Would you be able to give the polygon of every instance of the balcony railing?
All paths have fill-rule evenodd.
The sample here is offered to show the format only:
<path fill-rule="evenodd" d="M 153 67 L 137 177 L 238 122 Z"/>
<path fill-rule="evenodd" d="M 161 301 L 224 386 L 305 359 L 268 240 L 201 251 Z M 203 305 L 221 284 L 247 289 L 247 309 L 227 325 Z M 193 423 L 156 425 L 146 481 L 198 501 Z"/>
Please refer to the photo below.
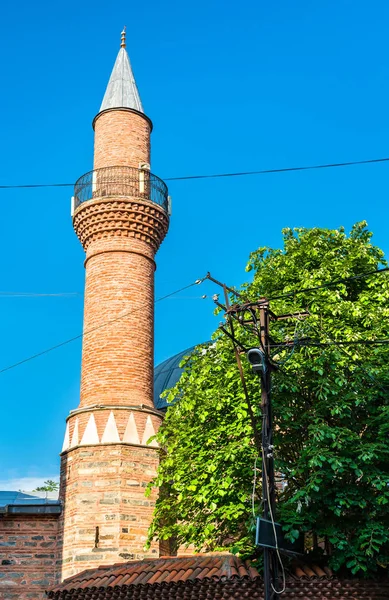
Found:
<path fill-rule="evenodd" d="M 127 196 L 141 198 L 151 202 L 160 206 L 168 213 L 168 189 L 165 183 L 159 178 L 146 170 L 123 166 L 113 166 L 90 171 L 76 181 L 74 195 L 74 210 L 83 202 L 99 197 L 110 196 Z"/>

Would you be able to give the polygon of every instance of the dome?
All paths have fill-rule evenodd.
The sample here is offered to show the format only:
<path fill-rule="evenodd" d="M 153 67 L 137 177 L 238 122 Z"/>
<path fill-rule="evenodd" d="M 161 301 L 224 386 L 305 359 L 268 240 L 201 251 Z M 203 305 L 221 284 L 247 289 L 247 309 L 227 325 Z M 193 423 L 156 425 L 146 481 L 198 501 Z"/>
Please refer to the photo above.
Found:
<path fill-rule="evenodd" d="M 178 381 L 182 373 L 183 369 L 179 366 L 184 357 L 190 355 L 193 350 L 194 350 L 195 346 L 187 349 L 166 360 L 155 367 L 154 372 L 154 405 L 157 410 L 166 410 L 169 405 L 165 398 L 160 398 L 160 396 L 165 390 L 174 386 Z"/>

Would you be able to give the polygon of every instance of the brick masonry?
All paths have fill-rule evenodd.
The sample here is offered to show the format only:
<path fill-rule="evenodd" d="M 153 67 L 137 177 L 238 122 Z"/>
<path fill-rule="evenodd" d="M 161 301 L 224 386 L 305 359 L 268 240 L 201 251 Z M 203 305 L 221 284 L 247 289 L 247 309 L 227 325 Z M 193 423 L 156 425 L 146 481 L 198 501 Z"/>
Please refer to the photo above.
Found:
<path fill-rule="evenodd" d="M 153 408 L 154 305 L 154 257 L 168 229 L 168 218 L 162 207 L 149 201 L 147 194 L 127 195 L 136 193 L 135 187 L 121 188 L 115 184 L 109 188 L 110 196 L 101 196 L 103 187 L 98 184 L 99 195 L 81 204 L 73 215 L 74 228 L 86 252 L 85 268 L 84 331 L 82 357 L 80 405 L 69 415 L 64 448 L 61 458 L 61 479 L 60 494 L 64 507 L 60 522 L 60 531 L 58 547 L 60 580 L 90 568 L 103 564 L 159 557 L 156 543 L 145 553 L 144 546 L 156 499 L 156 490 L 149 499 L 144 496 L 146 485 L 156 474 L 159 458 L 158 448 L 146 446 L 147 439 L 160 427 L 162 415 Z M 151 125 L 148 119 L 135 111 L 115 109 L 102 112 L 95 120 L 95 142 L 94 169 L 115 166 L 126 166 L 138 169 L 140 163 L 150 163 L 150 137 Z"/>
<path fill-rule="evenodd" d="M 167 219 L 159 207 L 150 207 L 139 201 L 136 205 L 150 212 L 139 213 L 149 220 L 147 227 L 152 230 L 149 236 L 145 230 L 137 232 L 130 226 L 139 227 L 141 219 L 135 220 L 138 213 L 130 209 L 134 203 L 122 201 L 116 202 L 120 216 L 115 215 L 115 202 L 92 202 L 93 206 L 82 205 L 76 214 L 74 221 L 77 233 L 86 218 L 83 213 L 98 207 L 103 214 L 99 224 L 98 237 L 88 241 L 87 250 L 84 310 L 84 331 L 88 332 L 83 341 L 81 388 L 81 406 L 100 404 L 143 404 L 153 407 L 154 292 L 154 252 L 167 228 Z M 117 235 L 119 222 L 129 228 L 127 233 L 138 233 L 139 237 Z M 151 211 L 157 214 L 157 219 L 151 215 Z"/>
<path fill-rule="evenodd" d="M 56 583 L 56 572 L 58 521 L 58 516 L 38 515 L 25 516 L 15 515 L 0 517 L 0 600 L 40 600 L 46 597 L 44 591 Z"/>
<path fill-rule="evenodd" d="M 88 568 L 92 568 L 104 564 L 158 557 L 158 548 L 155 543 L 147 553 L 143 549 L 156 500 L 156 491 L 147 499 L 144 492 L 147 484 L 156 473 L 158 462 L 158 450 L 150 448 L 135 447 L 130 445 L 113 444 L 99 446 L 79 447 L 63 455 L 61 462 L 61 496 L 64 503 L 62 522 L 63 537 L 60 542 L 61 580 Z"/>
<path fill-rule="evenodd" d="M 139 168 L 139 163 L 150 163 L 150 140 L 151 126 L 149 120 L 144 116 L 129 109 L 115 109 L 104 111 L 98 115 L 94 122 L 95 135 L 94 152 L 94 170 L 110 166 L 127 166 Z"/>

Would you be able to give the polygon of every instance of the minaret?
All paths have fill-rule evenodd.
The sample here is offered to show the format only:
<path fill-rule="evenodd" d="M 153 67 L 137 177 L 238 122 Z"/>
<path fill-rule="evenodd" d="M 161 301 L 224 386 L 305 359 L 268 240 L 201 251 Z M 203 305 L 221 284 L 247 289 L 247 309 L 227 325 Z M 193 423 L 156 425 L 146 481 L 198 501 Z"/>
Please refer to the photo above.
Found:
<path fill-rule="evenodd" d="M 61 459 L 61 497 L 64 503 L 62 543 L 60 561 L 62 570 L 61 577 L 65 578 L 87 568 L 159 555 L 154 545 L 146 555 L 143 548 L 156 497 L 145 498 L 144 493 L 147 484 L 155 474 L 158 463 L 158 449 L 155 444 L 147 445 L 148 440 L 158 429 L 163 415 L 153 407 L 154 256 L 168 229 L 168 192 L 165 183 L 150 172 L 150 135 L 153 124 L 144 113 L 126 49 L 125 34 L 123 30 L 121 45 L 100 110 L 92 123 L 95 131 L 94 154 L 94 170 L 77 180 L 72 206 L 73 225 L 86 253 L 85 265 L 86 269 L 80 405 L 68 417 Z"/>

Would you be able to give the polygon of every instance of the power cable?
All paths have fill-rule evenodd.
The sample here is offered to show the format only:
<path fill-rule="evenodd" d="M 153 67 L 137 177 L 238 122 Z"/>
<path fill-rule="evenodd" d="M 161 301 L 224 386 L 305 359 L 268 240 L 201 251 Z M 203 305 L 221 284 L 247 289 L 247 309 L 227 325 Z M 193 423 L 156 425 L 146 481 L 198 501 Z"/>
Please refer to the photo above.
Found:
<path fill-rule="evenodd" d="M 252 499 L 252 513 L 254 521 L 255 521 L 256 517 L 255 506 L 255 497 L 256 493 L 257 477 L 257 463 L 258 457 L 255 457 L 254 465 L 253 469 L 254 473 L 253 483 L 252 494 L 251 501 Z"/>
<path fill-rule="evenodd" d="M 369 379 L 383 391 L 386 393 L 389 391 L 384 387 L 360 362 L 356 365 L 367 375 Z M 346 356 L 352 360 L 355 365 L 356 362 L 346 349 L 340 343 L 339 348 L 343 353 Z M 336 340 L 330 335 L 328 333 L 324 332 L 327 337 L 331 340 L 333 344 L 336 344 Z M 320 336 L 320 333 L 311 323 L 310 325 Z M 360 341 L 358 345 L 363 345 Z M 385 340 L 381 340 L 382 342 Z"/>
<path fill-rule="evenodd" d="M 313 291 L 332 286 L 349 281 L 367 277 L 371 275 L 375 275 L 384 272 L 389 271 L 389 267 L 349 277 L 336 280 L 319 286 L 292 291 L 280 296 L 267 298 L 269 301 L 283 298 L 302 293 Z M 72 297 L 81 296 L 80 292 L 41 293 L 27 292 L 14 292 L 0 291 L 0 297 Z M 188 299 L 204 299 L 208 296 L 205 295 L 201 296 L 190 296 L 184 298 Z"/>
<path fill-rule="evenodd" d="M 385 267 L 385 268 L 360 274 L 347 278 L 336 280 L 323 285 L 289 292 L 286 294 L 281 296 L 269 298 L 268 300 L 273 300 L 292 296 L 293 295 L 328 287 L 351 280 L 362 278 L 373 275 L 377 275 L 383 272 L 389 271 L 389 267 Z M 0 370 L 0 374 L 32 360 L 74 341 L 95 330 L 96 329 L 91 330 L 80 334 L 43 351 L 11 365 Z M 206 275 L 205 277 L 191 284 L 157 299 L 155 303 L 162 301 L 203 281 L 208 278 Z M 365 344 L 385 344 L 389 342 L 389 340 L 367 340 Z M 129 313 L 123 315 L 105 323 L 104 323 L 96 328 L 102 327 L 111 322 L 115 321 L 128 315 Z M 355 342 L 345 342 L 345 344 L 350 344 Z M 332 345 L 329 342 L 328 345 Z"/>
<path fill-rule="evenodd" d="M 294 341 L 293 346 L 294 350 L 297 345 L 301 347 L 326 347 L 330 346 L 339 347 L 343 354 L 352 360 L 355 365 L 355 360 L 343 346 L 352 345 L 364 346 L 377 344 L 378 345 L 385 345 L 389 344 L 389 339 L 377 340 L 357 340 L 351 341 L 337 340 L 327 333 L 324 333 L 332 342 L 317 342 L 303 343 Z M 358 363 L 357 365 L 373 383 L 377 385 L 380 389 L 386 393 L 388 391 L 362 364 Z M 324 331 L 320 331 L 310 323 L 310 326 L 320 337 Z M 272 344 L 272 347 L 285 347 L 285 344 Z"/>
<path fill-rule="evenodd" d="M 277 296 L 269 296 L 255 302 L 255 306 L 259 303 L 265 303 L 276 300 L 293 297 L 294 296 L 302 293 L 306 293 L 345 283 L 349 281 L 357 280 L 389 271 L 389 267 L 385 267 L 383 268 L 374 270 L 352 276 L 339 279 L 320 285 L 308 288 L 304 288 L 297 290 L 293 290 Z M 240 292 L 230 289 L 231 293 L 235 294 L 236 296 L 241 297 L 242 295 Z M 216 280 L 208 274 L 204 279 L 208 279 L 211 281 L 216 282 Z M 247 308 L 249 311 L 251 303 L 247 298 Z"/>
<path fill-rule="evenodd" d="M 259 170 L 240 172 L 236 172 L 213 174 L 203 174 L 163 178 L 164 181 L 177 181 L 201 179 L 209 179 L 231 177 L 250 176 L 254 175 L 271 174 L 312 170 L 335 168 L 389 162 L 389 157 L 379 158 L 355 161 L 350 161 L 338 163 L 329 163 L 325 164 L 291 167 Z M 74 182 L 70 183 L 54 183 L 32 184 L 8 185 L 0 185 L 0 189 L 15 189 L 32 188 L 55 187 L 70 187 L 74 186 Z"/>
<path fill-rule="evenodd" d="M 10 292 L 0 291 L 0 297 L 4 297 L 8 298 L 15 297 L 23 297 L 27 298 L 32 297 L 74 297 L 81 296 L 81 294 L 77 292 L 61 293 L 44 293 L 22 292 Z"/>
<path fill-rule="evenodd" d="M 373 159 L 357 161 L 352 161 L 340 163 L 332 163 L 317 165 L 294 167 L 271 169 L 252 171 L 228 173 L 204 175 L 198 175 L 175 177 L 166 178 L 163 180 L 167 181 L 200 179 L 219 178 L 226 177 L 247 176 L 252 175 L 271 174 L 287 172 L 293 172 L 311 170 L 319 169 L 336 168 L 350 166 L 369 164 L 385 162 L 389 162 L 389 158 L 379 158 L 377 159 Z"/>
<path fill-rule="evenodd" d="M 46 354 L 79 339 L 81 339 L 85 336 L 110 324 L 128 316 L 141 309 L 137 308 L 138 309 L 133 309 L 113 319 L 107 321 L 78 335 L 68 339 L 60 343 L 50 347 L 40 352 L 26 358 L 0 370 L 0 374 L 10 370 Z M 198 285 L 202 283 L 203 279 L 199 279 L 192 283 L 167 294 L 155 300 L 154 304 L 158 303 L 195 285 Z"/>
<path fill-rule="evenodd" d="M 278 595 L 280 595 L 284 593 L 286 589 L 286 580 L 285 569 L 280 554 L 277 535 L 273 513 L 272 509 L 271 502 L 269 502 L 269 509 L 271 520 L 275 541 L 275 546 L 276 552 L 282 571 L 283 585 L 281 590 L 277 590 L 271 582 L 271 586 L 274 592 Z M 270 498 L 270 493 L 268 477 L 265 455 L 263 445 L 262 448 L 262 461 L 265 474 L 265 479 L 267 491 L 268 498 Z"/>
<path fill-rule="evenodd" d="M 304 342 L 304 340 L 297 341 L 277 344 L 271 344 L 270 347 L 286 348 L 291 347 L 295 348 L 296 346 L 305 347 L 314 347 L 337 346 L 362 345 L 384 345 L 389 344 L 389 339 L 380 339 L 376 340 L 356 340 L 352 341 L 336 340 L 329 342 L 320 342 L 310 341 Z"/>
<path fill-rule="evenodd" d="M 378 269 L 363 273 L 357 275 L 339 279 L 328 283 L 313 287 L 296 290 L 277 296 L 270 297 L 265 300 L 271 301 L 285 298 L 299 294 L 306 293 L 330 287 L 350 281 L 368 277 L 372 275 L 377 275 L 389 271 L 389 267 L 384 267 L 383 269 Z"/>

